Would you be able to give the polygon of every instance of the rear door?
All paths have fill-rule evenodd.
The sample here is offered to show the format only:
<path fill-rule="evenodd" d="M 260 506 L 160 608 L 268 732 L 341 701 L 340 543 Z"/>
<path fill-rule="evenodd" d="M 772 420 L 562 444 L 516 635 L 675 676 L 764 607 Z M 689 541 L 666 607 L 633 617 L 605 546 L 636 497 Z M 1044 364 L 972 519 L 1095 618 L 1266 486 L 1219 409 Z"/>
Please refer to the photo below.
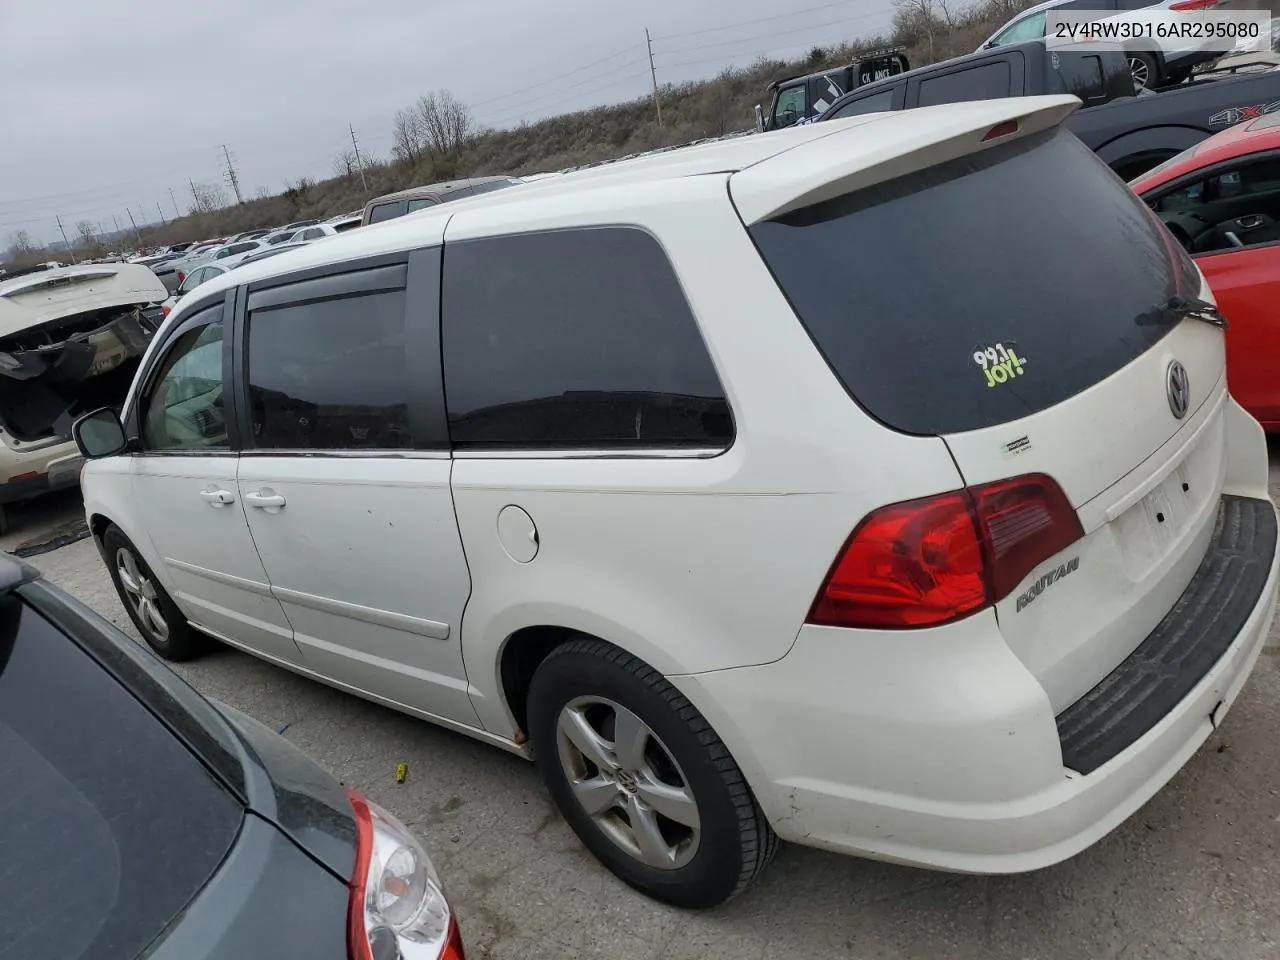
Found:
<path fill-rule="evenodd" d="M 1213 528 L 1224 471 L 1224 343 L 1221 329 L 1161 310 L 1173 295 L 1208 296 L 1195 269 L 1140 201 L 1069 133 L 1050 128 L 751 226 L 751 232 L 806 327 L 854 399 L 890 429 L 944 438 L 968 486 L 1029 474 L 1045 473 L 1059 485 L 1079 516 L 1085 537 L 1033 569 L 996 607 L 1008 644 L 1041 682 L 1056 710 L 1074 702 L 1126 657 L 1168 612 L 1198 566 Z"/>
<path fill-rule="evenodd" d="M 347 262 L 308 279 L 275 278 L 268 287 L 250 285 L 238 369 L 246 371 L 246 442 L 239 466 L 238 487 L 257 549 L 309 666 L 347 687 L 456 723 L 478 726 L 463 668 L 459 626 L 471 585 L 450 493 L 451 466 L 444 420 L 438 326 L 440 253 L 438 248 L 362 267 Z"/>

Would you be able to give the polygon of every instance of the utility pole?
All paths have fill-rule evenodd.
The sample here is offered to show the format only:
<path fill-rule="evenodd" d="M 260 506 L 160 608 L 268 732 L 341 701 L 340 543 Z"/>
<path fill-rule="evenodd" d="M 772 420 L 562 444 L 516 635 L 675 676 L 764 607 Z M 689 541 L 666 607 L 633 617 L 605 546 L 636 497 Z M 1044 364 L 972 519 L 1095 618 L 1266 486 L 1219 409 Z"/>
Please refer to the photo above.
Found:
<path fill-rule="evenodd" d="M 349 123 L 349 129 L 353 145 L 355 156 L 360 173 L 362 183 L 362 187 L 365 193 L 368 194 L 367 182 L 365 177 L 364 164 L 359 152 L 358 146 L 354 132 L 353 126 Z"/>
<path fill-rule="evenodd" d="M 656 79 L 656 70 L 654 64 L 652 42 L 648 28 L 646 27 L 645 32 L 651 73 L 653 96 L 657 117 L 657 122 L 660 128 L 662 125 L 662 117 L 658 86 Z"/>
<path fill-rule="evenodd" d="M 236 197 L 237 204 L 243 203 L 238 177 L 233 165 L 226 144 L 222 146 L 227 166 L 227 171 L 226 175 L 230 186 L 231 186 Z"/>
<path fill-rule="evenodd" d="M 113 241 L 118 240 L 118 236 L 121 231 L 118 220 L 113 212 L 112 219 L 115 226 L 115 236 L 113 236 Z"/>
<path fill-rule="evenodd" d="M 73 264 L 77 262 L 74 253 L 68 240 L 59 215 L 55 215 L 55 218 L 67 250 L 71 258 Z"/>
<path fill-rule="evenodd" d="M 163 213 L 162 207 L 158 201 L 157 203 L 157 210 L 163 225 L 167 226 L 167 222 Z"/>
<path fill-rule="evenodd" d="M 174 195 L 173 189 L 169 188 L 170 197 L 175 209 L 175 217 L 180 219 L 181 215 L 180 209 L 176 201 L 176 197 Z"/>
<path fill-rule="evenodd" d="M 200 204 L 200 198 L 193 180 L 189 178 L 189 182 L 195 203 L 197 212 L 199 212 Z"/>
<path fill-rule="evenodd" d="M 142 247 L 142 239 L 135 221 L 130 210 L 126 208 L 129 219 L 135 231 L 139 247 Z"/>

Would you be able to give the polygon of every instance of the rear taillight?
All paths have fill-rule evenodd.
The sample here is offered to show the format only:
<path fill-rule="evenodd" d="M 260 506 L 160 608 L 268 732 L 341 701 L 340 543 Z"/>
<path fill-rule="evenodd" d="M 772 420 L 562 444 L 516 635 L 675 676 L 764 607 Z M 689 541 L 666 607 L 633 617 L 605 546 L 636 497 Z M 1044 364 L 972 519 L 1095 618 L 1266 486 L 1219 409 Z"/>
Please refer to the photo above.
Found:
<path fill-rule="evenodd" d="M 899 629 L 937 625 L 960 619 L 1003 599 L 1038 565 L 1084 535 L 1078 517 L 1058 484 L 1045 474 L 1032 474 L 881 508 L 864 519 L 849 537 L 813 604 L 806 622 L 819 625 L 884 629 Z"/>
<path fill-rule="evenodd" d="M 1171 4 L 1169 9 L 1180 11 L 1201 10 L 1212 9 L 1220 6 L 1220 0 L 1181 0 Z"/>
<path fill-rule="evenodd" d="M 173 308 L 166 304 L 162 304 L 161 307 L 162 318 L 167 318 L 172 309 Z"/>
<path fill-rule="evenodd" d="M 177 275 L 177 279 L 180 285 L 185 279 L 187 275 L 183 271 L 179 270 L 176 275 Z"/>
<path fill-rule="evenodd" d="M 357 851 L 349 904 L 348 945 L 351 960 L 381 960 L 386 957 L 401 960 L 466 960 L 458 926 L 429 857 L 410 831 L 393 816 L 354 790 L 347 790 L 357 824 Z"/>

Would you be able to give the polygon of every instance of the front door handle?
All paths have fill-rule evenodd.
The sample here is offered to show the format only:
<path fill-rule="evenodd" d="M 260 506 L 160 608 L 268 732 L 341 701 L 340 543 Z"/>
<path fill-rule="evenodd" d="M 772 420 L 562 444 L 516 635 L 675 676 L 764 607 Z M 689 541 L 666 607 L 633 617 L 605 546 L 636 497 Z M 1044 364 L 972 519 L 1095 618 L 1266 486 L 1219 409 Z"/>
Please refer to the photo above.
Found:
<path fill-rule="evenodd" d="M 233 503 L 235 499 L 235 495 L 231 491 L 223 489 L 210 487 L 203 490 L 199 493 L 202 499 L 214 506 L 224 506 Z"/>
<path fill-rule="evenodd" d="M 286 502 L 285 497 L 279 494 L 269 493 L 259 491 L 245 494 L 244 499 L 246 503 L 253 507 L 261 509 L 278 509 L 283 507 Z"/>

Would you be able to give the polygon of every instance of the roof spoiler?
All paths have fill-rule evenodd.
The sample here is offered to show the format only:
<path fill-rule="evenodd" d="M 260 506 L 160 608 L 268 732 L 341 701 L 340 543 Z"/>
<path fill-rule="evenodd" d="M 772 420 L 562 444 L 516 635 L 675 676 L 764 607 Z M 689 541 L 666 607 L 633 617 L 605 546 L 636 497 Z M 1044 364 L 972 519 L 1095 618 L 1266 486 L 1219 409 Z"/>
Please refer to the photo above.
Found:
<path fill-rule="evenodd" d="M 831 128 L 827 136 L 806 140 L 731 176 L 730 193 L 743 221 L 748 226 L 879 183 L 1058 126 L 1082 103 L 1074 95 L 1054 95 L 950 104 L 825 122 L 819 126 Z"/>

